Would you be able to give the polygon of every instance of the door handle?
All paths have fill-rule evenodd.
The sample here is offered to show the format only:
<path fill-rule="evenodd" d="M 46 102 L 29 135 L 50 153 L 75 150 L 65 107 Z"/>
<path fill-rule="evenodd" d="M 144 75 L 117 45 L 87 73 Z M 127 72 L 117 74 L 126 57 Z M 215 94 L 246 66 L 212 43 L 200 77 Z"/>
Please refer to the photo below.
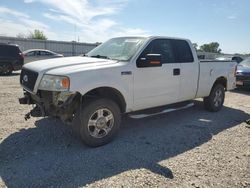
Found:
<path fill-rule="evenodd" d="M 173 74 L 174 76 L 179 75 L 180 75 L 180 68 L 176 68 L 174 69 L 173 70 Z"/>

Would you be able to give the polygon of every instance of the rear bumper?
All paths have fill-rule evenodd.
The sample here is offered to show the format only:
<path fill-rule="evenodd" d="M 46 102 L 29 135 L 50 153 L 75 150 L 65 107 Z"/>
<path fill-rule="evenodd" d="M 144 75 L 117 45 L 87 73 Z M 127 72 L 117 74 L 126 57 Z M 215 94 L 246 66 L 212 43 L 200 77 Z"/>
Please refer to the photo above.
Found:
<path fill-rule="evenodd" d="M 243 83 L 243 85 L 237 84 L 236 87 L 239 88 L 250 88 L 250 84 L 248 83 Z"/>
<path fill-rule="evenodd" d="M 249 88 L 250 86 L 250 76 L 237 76 L 236 79 L 236 86 L 239 87 L 245 87 Z"/>

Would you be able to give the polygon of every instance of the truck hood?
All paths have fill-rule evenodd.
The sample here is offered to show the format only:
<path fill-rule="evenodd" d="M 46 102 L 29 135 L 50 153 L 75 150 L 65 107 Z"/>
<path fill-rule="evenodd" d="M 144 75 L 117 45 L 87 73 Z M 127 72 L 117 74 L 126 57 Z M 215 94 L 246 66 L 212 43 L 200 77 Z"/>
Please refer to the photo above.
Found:
<path fill-rule="evenodd" d="M 118 62 L 117 60 L 112 60 L 96 58 L 86 57 L 77 56 L 75 57 L 65 57 L 61 58 L 49 59 L 31 62 L 24 65 L 23 68 L 35 71 L 40 73 L 42 72 L 46 72 L 50 71 L 54 72 L 58 69 L 58 72 L 62 72 L 66 73 L 68 70 L 72 71 L 76 70 L 78 71 L 84 69 L 90 69 L 94 68 L 98 66 L 99 67 L 108 66 L 114 64 Z"/>

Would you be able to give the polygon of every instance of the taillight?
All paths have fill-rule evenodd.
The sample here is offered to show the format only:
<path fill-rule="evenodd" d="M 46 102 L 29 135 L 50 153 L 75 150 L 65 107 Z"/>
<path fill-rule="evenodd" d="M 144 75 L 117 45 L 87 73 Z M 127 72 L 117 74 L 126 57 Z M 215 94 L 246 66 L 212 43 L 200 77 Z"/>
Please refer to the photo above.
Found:
<path fill-rule="evenodd" d="M 19 53 L 20 57 L 22 57 L 24 60 L 24 54 L 23 53 Z"/>

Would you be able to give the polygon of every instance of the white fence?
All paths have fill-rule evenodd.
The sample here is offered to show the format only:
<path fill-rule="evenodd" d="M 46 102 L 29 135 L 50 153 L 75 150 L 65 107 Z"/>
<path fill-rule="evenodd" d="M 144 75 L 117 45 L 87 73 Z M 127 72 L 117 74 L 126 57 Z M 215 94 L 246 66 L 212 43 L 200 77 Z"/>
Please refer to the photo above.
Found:
<path fill-rule="evenodd" d="M 88 52 L 100 44 L 96 43 L 85 43 L 71 42 L 59 41 L 45 40 L 27 39 L 12 37 L 8 37 L 0 36 L 0 43 L 6 43 L 15 44 L 19 45 L 20 50 L 23 51 L 30 49 L 47 49 L 64 55 L 65 56 L 73 56 L 83 54 Z"/>
<path fill-rule="evenodd" d="M 244 59 L 248 57 L 247 55 L 235 54 L 223 54 L 215 53 L 205 52 L 197 51 L 197 56 L 198 54 L 199 59 L 208 59 L 212 60 L 219 57 L 231 58 L 235 56 L 236 57 L 242 57 L 240 58 Z"/>

